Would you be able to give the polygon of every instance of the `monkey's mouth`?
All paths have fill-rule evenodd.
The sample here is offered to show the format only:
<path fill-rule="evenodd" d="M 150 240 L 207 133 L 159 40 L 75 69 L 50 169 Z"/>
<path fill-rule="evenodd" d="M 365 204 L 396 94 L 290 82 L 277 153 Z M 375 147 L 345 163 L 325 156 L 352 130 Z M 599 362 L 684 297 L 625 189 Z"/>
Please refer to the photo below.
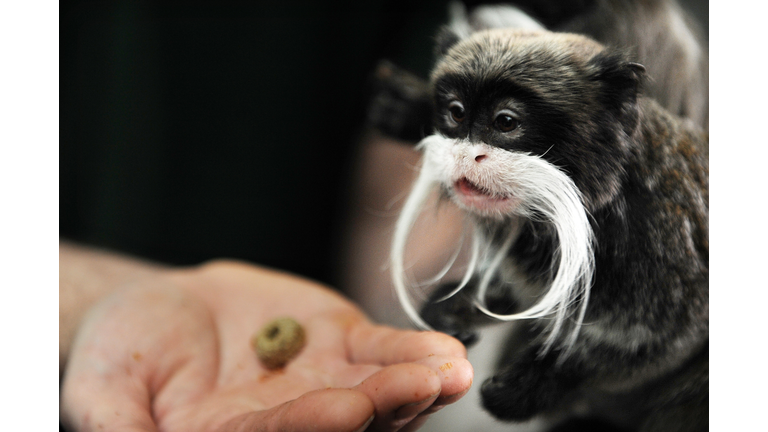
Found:
<path fill-rule="evenodd" d="M 459 203 L 471 210 L 479 212 L 481 214 L 500 214 L 509 213 L 516 205 L 516 201 L 512 195 L 495 192 L 469 181 L 466 177 L 462 177 L 453 183 L 453 188 L 456 193 L 455 196 Z"/>

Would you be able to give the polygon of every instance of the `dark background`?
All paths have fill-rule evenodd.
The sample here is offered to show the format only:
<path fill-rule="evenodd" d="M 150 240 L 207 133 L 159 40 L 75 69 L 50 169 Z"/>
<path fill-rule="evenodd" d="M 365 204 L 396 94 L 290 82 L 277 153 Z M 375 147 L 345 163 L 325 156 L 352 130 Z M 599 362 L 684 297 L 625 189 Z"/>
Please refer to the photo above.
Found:
<path fill-rule="evenodd" d="M 60 236 L 175 264 L 192 264 L 216 257 L 234 257 L 285 269 L 327 282 L 333 282 L 334 252 L 343 222 L 342 209 L 365 110 L 366 84 L 377 60 L 384 57 L 425 76 L 432 61 L 432 37 L 446 18 L 446 2 L 371 1 L 195 2 L 110 1 L 62 1 L 60 15 Z"/>

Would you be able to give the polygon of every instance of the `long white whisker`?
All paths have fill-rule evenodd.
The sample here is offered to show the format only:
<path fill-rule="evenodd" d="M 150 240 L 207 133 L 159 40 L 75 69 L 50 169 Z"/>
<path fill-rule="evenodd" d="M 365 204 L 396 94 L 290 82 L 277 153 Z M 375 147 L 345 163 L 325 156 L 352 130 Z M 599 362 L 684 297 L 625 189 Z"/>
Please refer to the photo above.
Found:
<path fill-rule="evenodd" d="M 391 272 L 395 289 L 398 299 L 406 313 L 416 326 L 429 330 L 433 329 L 422 318 L 414 306 L 408 291 L 409 284 L 405 272 L 404 259 L 407 240 L 426 200 L 436 189 L 435 165 L 430 158 L 425 156 L 422 161 L 421 170 L 403 207 L 401 214 L 396 223 L 392 249 L 390 256 Z M 427 154 L 430 150 L 427 144 L 430 139 L 434 140 L 435 136 L 426 137 L 416 148 L 423 149 Z"/>
<path fill-rule="evenodd" d="M 449 293 L 439 299 L 436 300 L 436 303 L 444 301 L 452 297 L 467 285 L 471 279 L 477 266 L 481 239 L 478 233 L 475 232 L 472 239 L 472 248 L 470 252 L 470 260 L 464 275 L 458 286 Z M 465 220 L 465 225 L 466 227 L 467 220 Z"/>
<path fill-rule="evenodd" d="M 483 275 L 478 286 L 477 297 L 480 302 L 484 304 L 484 299 L 485 299 L 488 287 L 492 279 L 495 275 L 504 258 L 508 255 L 509 250 L 517 236 L 518 231 L 512 227 L 507 234 L 504 241 L 497 251 Z"/>
<path fill-rule="evenodd" d="M 461 252 L 464 242 L 465 234 L 463 230 L 459 239 L 459 243 L 456 249 L 448 261 L 440 271 L 436 275 L 429 279 L 419 284 L 420 286 L 429 285 L 433 285 L 437 283 L 444 278 L 444 277 L 452 268 Z"/>
<path fill-rule="evenodd" d="M 572 304 L 581 301 L 581 307 L 572 333 L 565 344 L 568 348 L 575 342 L 579 327 L 583 319 L 594 267 L 592 246 L 593 242 L 593 234 L 578 191 L 570 178 L 561 171 L 539 157 L 524 155 L 521 171 L 528 171 L 527 179 L 518 179 L 519 189 L 529 192 L 525 199 L 528 204 L 528 216 L 539 213 L 544 221 L 553 225 L 557 234 L 557 242 L 552 263 L 558 267 L 552 269 L 553 278 L 545 295 L 535 304 L 525 311 L 508 315 L 495 314 L 480 305 L 481 311 L 501 320 L 509 320 L 542 318 L 555 314 L 549 335 L 545 344 L 544 352 L 550 349 L 555 342 L 565 322 Z"/>

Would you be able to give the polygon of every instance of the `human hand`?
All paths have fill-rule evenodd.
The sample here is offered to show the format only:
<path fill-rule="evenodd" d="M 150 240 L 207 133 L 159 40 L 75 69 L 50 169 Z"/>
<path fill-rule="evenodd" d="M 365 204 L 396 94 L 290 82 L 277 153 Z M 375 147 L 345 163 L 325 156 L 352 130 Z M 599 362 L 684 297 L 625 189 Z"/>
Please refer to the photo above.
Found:
<path fill-rule="evenodd" d="M 359 430 L 377 431 L 416 430 L 431 412 L 458 400 L 470 388 L 473 373 L 461 343 L 440 333 L 405 331 L 372 325 L 355 306 L 329 289 L 290 275 L 236 262 L 215 262 L 197 268 L 169 271 L 129 288 L 120 289 L 93 308 L 83 322 L 72 347 L 64 377 L 61 399 L 62 422 L 73 430 L 168 431 L 256 431 L 284 430 L 348 431 Z M 282 371 L 268 371 L 258 361 L 249 340 L 265 323 L 279 316 L 291 316 L 305 327 L 307 345 Z"/>

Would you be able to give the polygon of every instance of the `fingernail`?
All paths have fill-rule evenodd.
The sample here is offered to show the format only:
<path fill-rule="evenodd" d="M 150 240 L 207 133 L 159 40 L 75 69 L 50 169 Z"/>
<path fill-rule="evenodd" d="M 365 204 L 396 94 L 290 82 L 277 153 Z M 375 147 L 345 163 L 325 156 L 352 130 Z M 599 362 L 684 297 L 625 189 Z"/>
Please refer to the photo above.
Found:
<path fill-rule="evenodd" d="M 428 408 L 423 412 L 426 413 L 431 414 L 438 411 L 447 406 L 454 403 L 464 396 L 468 392 L 468 388 L 467 390 L 451 396 L 443 397 L 439 398 Z"/>
<path fill-rule="evenodd" d="M 397 409 L 394 415 L 395 419 L 403 419 L 412 417 L 424 411 L 424 405 L 432 402 L 439 396 L 440 392 L 438 392 L 421 401 L 416 402 L 404 405 Z"/>
<path fill-rule="evenodd" d="M 364 432 L 370 425 L 373 421 L 375 417 L 375 415 L 371 415 L 371 417 L 363 424 L 364 425 L 355 431 L 356 432 Z"/>

